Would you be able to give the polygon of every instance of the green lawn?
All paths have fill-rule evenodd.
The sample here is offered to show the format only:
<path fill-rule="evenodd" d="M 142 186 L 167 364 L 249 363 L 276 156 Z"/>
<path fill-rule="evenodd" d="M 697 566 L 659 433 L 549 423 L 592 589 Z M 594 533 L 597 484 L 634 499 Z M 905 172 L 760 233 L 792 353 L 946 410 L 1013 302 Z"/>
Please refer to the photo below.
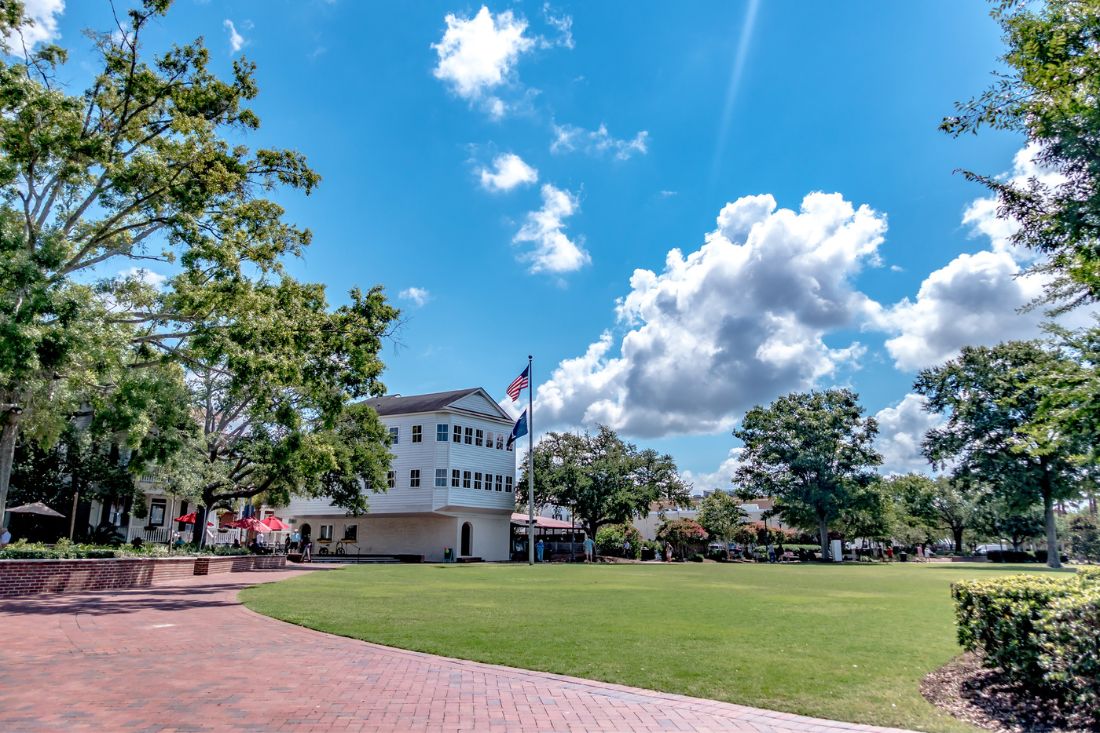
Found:
<path fill-rule="evenodd" d="M 933 708 L 918 694 L 919 679 L 957 654 L 948 585 L 954 580 L 1041 568 L 948 564 L 904 564 L 853 566 L 688 564 L 670 565 L 525 565 L 363 566 L 307 574 L 287 581 L 247 589 L 242 595 L 247 606 L 262 613 L 319 630 L 412 650 L 570 675 L 841 720 L 940 731 L 974 730 Z"/>

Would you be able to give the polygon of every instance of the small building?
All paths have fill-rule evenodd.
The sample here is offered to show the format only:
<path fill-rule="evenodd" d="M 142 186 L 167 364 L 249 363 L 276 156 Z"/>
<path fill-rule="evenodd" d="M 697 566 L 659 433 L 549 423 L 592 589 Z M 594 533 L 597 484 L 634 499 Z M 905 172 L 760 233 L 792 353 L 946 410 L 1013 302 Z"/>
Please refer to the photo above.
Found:
<path fill-rule="evenodd" d="M 367 401 L 390 431 L 392 460 L 386 492 L 368 494 L 369 512 L 355 517 L 325 499 L 294 499 L 283 513 L 296 529 L 311 536 L 315 554 L 403 555 L 421 557 L 427 561 L 443 561 L 448 548 L 453 556 L 498 561 L 509 560 L 511 514 L 514 508 L 515 452 L 506 444 L 514 422 L 483 388 L 468 389 L 420 395 L 379 397 Z"/>

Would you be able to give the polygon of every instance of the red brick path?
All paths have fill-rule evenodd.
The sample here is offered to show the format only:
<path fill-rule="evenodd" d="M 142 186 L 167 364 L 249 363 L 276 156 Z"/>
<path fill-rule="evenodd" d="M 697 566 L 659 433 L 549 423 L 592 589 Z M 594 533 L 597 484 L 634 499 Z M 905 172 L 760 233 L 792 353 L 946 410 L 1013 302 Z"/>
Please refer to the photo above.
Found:
<path fill-rule="evenodd" d="M 886 729 L 840 723 L 566 677 L 407 652 L 307 630 L 253 614 L 236 601 L 237 592 L 249 584 L 284 579 L 307 569 L 190 578 L 155 588 L 0 600 L 0 730 L 33 733 L 44 731 L 131 731 L 144 733 L 178 731 L 293 731 L 297 733 L 339 731 L 498 731 L 741 731 L 754 733 L 882 731 Z"/>

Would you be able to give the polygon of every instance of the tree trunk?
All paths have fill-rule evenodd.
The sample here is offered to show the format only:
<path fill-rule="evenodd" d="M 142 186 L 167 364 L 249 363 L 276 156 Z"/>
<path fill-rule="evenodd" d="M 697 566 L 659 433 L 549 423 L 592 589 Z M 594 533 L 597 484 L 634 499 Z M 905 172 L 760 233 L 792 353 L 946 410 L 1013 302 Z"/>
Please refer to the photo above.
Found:
<path fill-rule="evenodd" d="M 207 519 L 207 510 L 205 504 L 197 504 L 195 508 L 195 522 L 193 532 L 192 544 L 198 549 L 202 549 L 205 543 L 205 530 Z"/>
<path fill-rule="evenodd" d="M 1061 568 L 1060 554 L 1057 542 L 1057 534 L 1054 509 L 1054 502 L 1052 496 L 1051 480 L 1048 473 L 1044 472 L 1041 482 L 1046 528 L 1047 552 L 1048 556 L 1047 565 L 1053 569 Z"/>
<path fill-rule="evenodd" d="M 956 554 L 963 554 L 963 542 L 964 528 L 952 528 L 953 539 L 954 543 L 954 550 Z"/>
<path fill-rule="evenodd" d="M 20 422 L 20 413 L 10 409 L 4 416 L 3 424 L 0 430 L 0 525 L 6 511 L 6 505 L 14 459 L 14 454 Z"/>
<path fill-rule="evenodd" d="M 827 520 L 823 518 L 819 518 L 819 536 L 821 545 L 822 561 L 829 561 L 829 541 Z"/>

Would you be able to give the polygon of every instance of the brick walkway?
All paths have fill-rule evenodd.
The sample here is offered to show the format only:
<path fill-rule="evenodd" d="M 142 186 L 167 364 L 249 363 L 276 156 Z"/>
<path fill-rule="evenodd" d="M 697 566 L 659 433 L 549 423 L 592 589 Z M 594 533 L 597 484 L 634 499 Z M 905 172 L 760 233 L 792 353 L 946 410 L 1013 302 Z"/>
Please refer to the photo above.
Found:
<path fill-rule="evenodd" d="M 840 723 L 566 677 L 407 652 L 307 630 L 253 614 L 236 601 L 237 592 L 251 583 L 279 580 L 319 568 L 199 577 L 149 589 L 11 599 L 0 604 L 0 730 L 33 733 L 44 731 L 296 731 L 558 731 L 569 733 L 596 731 L 741 731 L 753 733 L 883 731 L 888 729 Z"/>

